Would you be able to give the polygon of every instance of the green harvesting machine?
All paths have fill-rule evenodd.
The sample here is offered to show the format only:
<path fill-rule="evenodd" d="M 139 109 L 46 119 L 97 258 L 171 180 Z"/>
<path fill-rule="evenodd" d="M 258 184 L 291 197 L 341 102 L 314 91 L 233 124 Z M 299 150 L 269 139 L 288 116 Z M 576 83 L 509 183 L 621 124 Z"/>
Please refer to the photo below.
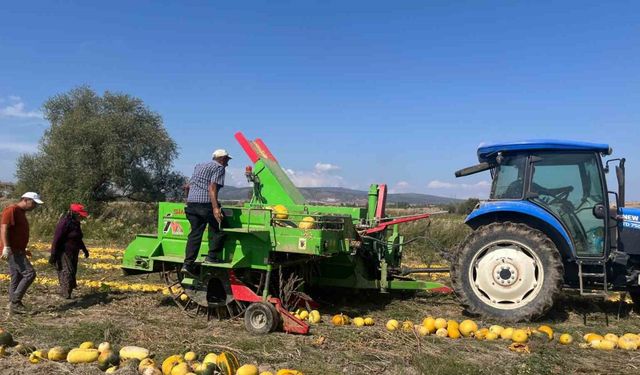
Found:
<path fill-rule="evenodd" d="M 449 288 L 439 283 L 417 280 L 409 277 L 409 273 L 441 270 L 409 269 L 401 267 L 404 238 L 399 232 L 399 224 L 428 218 L 430 214 L 424 214 L 391 218 L 385 215 L 386 185 L 371 185 L 367 208 L 317 205 L 308 203 L 283 170 L 276 159 L 261 139 L 249 141 L 239 132 L 234 135 L 254 165 L 246 167 L 246 177 L 254 188 L 249 202 L 237 207 L 224 207 L 223 233 L 225 237 L 221 263 L 201 263 L 209 248 L 204 236 L 197 263 L 199 271 L 197 278 L 184 277 L 179 271 L 184 259 L 186 242 L 190 227 L 185 215 L 183 203 L 160 202 L 158 212 L 158 233 L 153 235 L 139 234 L 125 250 L 122 267 L 126 274 L 159 272 L 177 304 L 190 316 L 205 315 L 209 318 L 223 319 L 244 316 L 246 329 L 255 333 L 268 333 L 281 326 L 287 332 L 307 334 L 310 326 L 287 311 L 295 306 L 314 308 L 315 302 L 301 290 L 301 286 L 321 289 L 340 288 L 371 289 L 386 292 L 392 290 L 428 290 L 438 292 L 450 292 Z"/>

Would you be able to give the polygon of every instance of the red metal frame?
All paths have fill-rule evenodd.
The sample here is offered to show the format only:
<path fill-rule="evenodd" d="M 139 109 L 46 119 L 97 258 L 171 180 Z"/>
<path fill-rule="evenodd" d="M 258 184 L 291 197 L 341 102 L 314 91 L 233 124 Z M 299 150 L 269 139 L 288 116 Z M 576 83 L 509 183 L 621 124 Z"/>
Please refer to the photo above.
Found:
<path fill-rule="evenodd" d="M 278 162 L 274 156 L 270 151 L 270 150 L 262 140 L 263 139 L 258 138 L 254 140 L 254 144 L 259 148 L 260 148 L 267 158 L 277 163 Z"/>
<path fill-rule="evenodd" d="M 259 156 L 256 152 L 251 144 L 245 137 L 242 133 L 243 132 L 236 132 L 234 136 L 238 142 L 244 150 L 247 155 L 252 162 L 255 163 L 259 160 Z"/>
<path fill-rule="evenodd" d="M 310 327 L 307 323 L 302 320 L 297 318 L 283 307 L 280 298 L 270 297 L 268 302 L 273 304 L 281 317 L 283 324 L 283 330 L 288 333 L 308 334 Z M 240 281 L 236 278 L 234 270 L 229 270 L 229 277 L 232 294 L 235 300 L 246 302 L 260 302 L 264 300 Z"/>
<path fill-rule="evenodd" d="M 389 221 L 380 223 L 375 227 L 365 230 L 363 234 L 370 234 L 379 232 L 384 230 L 388 227 L 397 224 L 399 224 L 419 220 L 429 218 L 431 214 L 420 214 L 417 215 L 401 218 L 394 220 Z"/>
<path fill-rule="evenodd" d="M 378 187 L 378 200 L 376 208 L 376 215 L 375 215 L 378 220 L 382 219 L 384 217 L 386 204 L 387 192 L 387 188 L 386 184 L 380 184 Z"/>

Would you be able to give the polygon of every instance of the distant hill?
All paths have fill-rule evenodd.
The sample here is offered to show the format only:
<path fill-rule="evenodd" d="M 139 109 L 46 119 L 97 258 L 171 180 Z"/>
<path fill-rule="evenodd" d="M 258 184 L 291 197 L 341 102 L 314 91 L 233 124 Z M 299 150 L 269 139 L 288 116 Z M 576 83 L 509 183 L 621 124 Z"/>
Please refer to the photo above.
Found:
<path fill-rule="evenodd" d="M 316 188 L 299 188 L 305 198 L 311 202 L 319 202 L 329 204 L 344 204 L 366 205 L 368 196 L 368 192 L 364 191 L 335 187 L 320 187 Z M 397 194 L 388 194 L 387 199 L 387 203 L 406 203 L 410 205 L 442 205 L 452 203 L 458 203 L 463 200 L 426 194 L 412 193 L 401 193 Z M 226 186 L 221 190 L 220 197 L 223 200 L 248 200 L 251 193 L 251 187 L 241 187 Z"/>

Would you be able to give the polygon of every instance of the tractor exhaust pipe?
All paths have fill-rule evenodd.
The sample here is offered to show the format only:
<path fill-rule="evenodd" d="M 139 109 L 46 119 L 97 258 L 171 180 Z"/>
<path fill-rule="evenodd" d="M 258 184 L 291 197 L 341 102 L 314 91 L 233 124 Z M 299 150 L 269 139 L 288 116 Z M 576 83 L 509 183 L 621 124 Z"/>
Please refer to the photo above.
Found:
<path fill-rule="evenodd" d="M 619 200 L 618 204 L 620 208 L 625 206 L 625 164 L 626 158 L 621 158 L 618 166 L 616 166 L 616 173 L 618 184 L 618 192 Z"/>

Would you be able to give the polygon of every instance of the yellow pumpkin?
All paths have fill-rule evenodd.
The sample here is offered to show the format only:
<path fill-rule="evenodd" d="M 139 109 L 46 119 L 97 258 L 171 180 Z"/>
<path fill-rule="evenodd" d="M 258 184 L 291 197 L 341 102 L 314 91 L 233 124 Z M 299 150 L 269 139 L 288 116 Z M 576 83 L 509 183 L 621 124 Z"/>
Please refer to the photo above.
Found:
<path fill-rule="evenodd" d="M 363 327 L 365 324 L 365 322 L 363 318 L 361 317 L 355 317 L 353 320 L 353 324 L 357 327 Z"/>
<path fill-rule="evenodd" d="M 441 318 L 437 318 L 434 323 L 436 330 L 442 328 L 446 328 L 447 326 L 447 322 L 445 319 Z"/>
<path fill-rule="evenodd" d="M 455 321 L 450 319 L 447 323 L 448 338 L 449 337 L 453 339 L 457 339 L 461 337 L 461 334 L 459 330 L 459 324 Z"/>
<path fill-rule="evenodd" d="M 191 370 L 189 364 L 185 362 L 181 362 L 175 366 L 171 369 L 170 375 L 184 375 L 188 374 Z"/>
<path fill-rule="evenodd" d="M 288 214 L 288 209 L 284 205 L 278 204 L 273 207 L 272 210 L 276 219 L 288 219 L 289 215 Z"/>
<path fill-rule="evenodd" d="M 364 322 L 366 326 L 373 326 L 375 323 L 374 319 L 370 317 L 366 317 L 365 319 L 364 317 Z"/>
<path fill-rule="evenodd" d="M 423 320 L 422 325 L 426 327 L 429 331 L 429 333 L 435 333 L 437 329 L 435 325 L 435 320 L 433 317 L 429 316 Z"/>
<path fill-rule="evenodd" d="M 171 375 L 172 368 L 185 361 L 182 355 L 173 355 L 168 357 L 163 361 L 161 368 L 162 366 L 162 371 L 163 375 Z"/>
<path fill-rule="evenodd" d="M 240 366 L 238 360 L 235 355 L 229 352 L 223 352 L 219 355 L 218 355 L 216 364 L 221 371 L 223 375 L 234 375 Z"/>
<path fill-rule="evenodd" d="M 399 323 L 397 320 L 393 319 L 390 320 L 386 322 L 386 329 L 389 331 L 394 331 L 398 329 L 399 327 Z"/>
<path fill-rule="evenodd" d="M 493 325 L 489 327 L 489 332 L 492 332 L 499 336 L 500 336 L 502 332 L 503 332 L 505 328 L 499 325 Z"/>
<path fill-rule="evenodd" d="M 594 341 L 600 341 L 604 340 L 604 337 L 600 335 L 593 333 L 589 333 L 583 336 L 583 337 L 585 341 L 589 344 L 590 344 Z"/>
<path fill-rule="evenodd" d="M 638 348 L 638 342 L 632 338 L 626 337 L 622 336 L 624 337 L 619 338 L 618 342 L 617 343 L 618 347 L 623 350 L 637 350 Z"/>
<path fill-rule="evenodd" d="M 79 348 L 82 349 L 94 349 L 95 347 L 94 343 L 90 341 L 87 341 L 80 344 Z"/>
<path fill-rule="evenodd" d="M 194 352 L 193 351 L 189 351 L 184 354 L 184 360 L 189 362 L 194 361 L 197 359 L 197 354 Z"/>
<path fill-rule="evenodd" d="M 422 325 L 416 325 L 415 328 L 419 335 L 422 336 L 426 336 L 430 334 L 429 330 L 424 326 Z"/>
<path fill-rule="evenodd" d="M 488 332 L 485 339 L 488 341 L 492 341 L 497 340 L 499 336 L 494 332 Z"/>
<path fill-rule="evenodd" d="M 503 329 L 500 335 L 501 338 L 507 340 L 511 340 L 514 332 L 514 329 L 510 327 Z"/>
<path fill-rule="evenodd" d="M 141 360 L 150 357 L 150 352 L 148 349 L 136 346 L 126 346 L 121 348 L 119 352 L 120 357 L 122 360 L 135 359 Z"/>
<path fill-rule="evenodd" d="M 539 327 L 538 327 L 537 331 L 542 332 L 546 334 L 549 340 L 549 341 L 553 340 L 554 334 L 554 332 L 552 328 L 548 326 L 544 325 L 543 325 Z"/>
<path fill-rule="evenodd" d="M 448 332 L 447 328 L 439 328 L 436 332 L 436 336 L 441 337 L 446 337 L 448 336 Z"/>
<path fill-rule="evenodd" d="M 402 330 L 405 332 L 411 332 L 413 331 L 414 323 L 411 321 L 407 320 L 402 323 Z"/>
<path fill-rule="evenodd" d="M 214 353 L 208 353 L 204 358 L 202 362 L 204 364 L 213 363 L 211 364 L 216 364 L 217 360 L 217 355 Z"/>
<path fill-rule="evenodd" d="M 604 339 L 607 340 L 614 342 L 618 342 L 619 338 L 617 335 L 611 333 L 607 333 L 606 335 L 605 333 Z"/>
<path fill-rule="evenodd" d="M 559 339 L 560 344 L 564 345 L 568 345 L 572 343 L 573 341 L 573 336 L 567 333 L 565 333 L 561 335 Z"/>
<path fill-rule="evenodd" d="M 48 359 L 52 361 L 63 361 L 66 359 L 67 355 L 67 351 L 63 348 L 59 346 L 58 346 L 51 348 L 48 353 Z"/>
<path fill-rule="evenodd" d="M 615 349 L 618 343 L 607 340 L 594 340 L 591 342 L 591 346 L 596 349 L 601 350 L 609 351 Z"/>
<path fill-rule="evenodd" d="M 280 371 L 279 369 L 276 375 L 303 375 L 303 373 L 299 371 L 290 369 L 281 369 Z"/>
<path fill-rule="evenodd" d="M 316 310 L 312 310 L 309 314 L 309 316 L 308 321 L 313 324 L 317 324 L 318 323 L 321 321 L 321 317 L 320 313 Z"/>
<path fill-rule="evenodd" d="M 473 320 L 465 320 L 460 323 L 459 327 L 458 327 L 460 332 L 464 337 L 468 337 L 472 335 L 473 335 L 474 332 L 478 330 L 478 326 L 477 325 Z"/>
<path fill-rule="evenodd" d="M 334 315 L 331 320 L 334 325 L 338 326 L 347 325 L 349 324 L 349 317 L 343 314 L 337 314 L 339 315 Z"/>
<path fill-rule="evenodd" d="M 529 336 L 525 330 L 521 329 L 517 329 L 515 330 L 514 330 L 511 338 L 513 342 L 518 343 L 525 343 L 529 340 Z"/>
<path fill-rule="evenodd" d="M 95 362 L 98 358 L 100 353 L 97 349 L 83 349 L 77 348 L 71 350 L 67 355 L 67 362 L 72 364 L 87 363 Z"/>
<path fill-rule="evenodd" d="M 237 369 L 235 375 L 259 375 L 259 371 L 257 367 L 255 365 L 247 364 L 246 364 Z"/>
<path fill-rule="evenodd" d="M 305 230 L 309 229 L 313 229 L 315 225 L 315 219 L 312 217 L 304 217 L 298 226 L 301 229 L 305 229 Z"/>
<path fill-rule="evenodd" d="M 485 328 L 483 328 L 478 330 L 474 333 L 474 337 L 478 340 L 485 340 L 488 334 L 489 333 L 490 333 L 489 329 Z"/>

